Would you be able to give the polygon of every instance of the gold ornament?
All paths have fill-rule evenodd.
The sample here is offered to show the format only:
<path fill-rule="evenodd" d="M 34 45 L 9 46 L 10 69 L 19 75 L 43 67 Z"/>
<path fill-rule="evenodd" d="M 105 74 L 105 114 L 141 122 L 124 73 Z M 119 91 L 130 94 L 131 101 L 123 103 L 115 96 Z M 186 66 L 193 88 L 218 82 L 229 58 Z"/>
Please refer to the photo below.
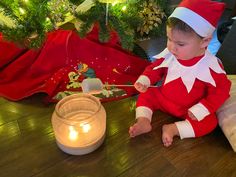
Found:
<path fill-rule="evenodd" d="M 0 12 L 0 25 L 5 25 L 10 28 L 15 28 L 16 26 L 15 22 L 10 18 L 6 16 L 5 16 L 3 12 Z"/>
<path fill-rule="evenodd" d="M 82 13 L 87 11 L 96 4 L 94 2 L 93 0 L 85 0 L 85 1 L 76 7 L 75 11 L 78 12 Z M 72 24 L 75 18 L 72 14 L 68 13 L 70 14 L 67 14 L 65 20 L 62 22 L 57 23 L 57 26 L 61 26 L 69 22 L 72 22 Z"/>
<path fill-rule="evenodd" d="M 140 34 L 142 37 L 144 34 L 148 35 L 150 31 L 154 28 L 159 26 L 162 22 L 163 18 L 166 17 L 165 13 L 163 11 L 153 0 L 148 0 L 150 1 L 145 1 L 142 6 L 143 8 L 139 15 L 144 21 L 143 25 L 138 27 L 137 30 Z"/>

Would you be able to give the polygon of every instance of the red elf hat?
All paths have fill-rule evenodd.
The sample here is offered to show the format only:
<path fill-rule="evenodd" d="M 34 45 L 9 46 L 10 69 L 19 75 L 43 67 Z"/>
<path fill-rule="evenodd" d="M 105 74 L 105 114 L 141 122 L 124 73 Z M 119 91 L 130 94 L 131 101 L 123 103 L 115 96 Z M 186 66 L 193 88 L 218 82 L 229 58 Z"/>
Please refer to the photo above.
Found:
<path fill-rule="evenodd" d="M 206 37 L 211 36 L 215 29 L 217 25 L 217 23 L 223 12 L 225 7 L 224 3 L 208 0 L 183 0 L 169 17 L 173 17 L 177 18 L 181 20 L 187 24 L 198 34 L 203 37 Z"/>

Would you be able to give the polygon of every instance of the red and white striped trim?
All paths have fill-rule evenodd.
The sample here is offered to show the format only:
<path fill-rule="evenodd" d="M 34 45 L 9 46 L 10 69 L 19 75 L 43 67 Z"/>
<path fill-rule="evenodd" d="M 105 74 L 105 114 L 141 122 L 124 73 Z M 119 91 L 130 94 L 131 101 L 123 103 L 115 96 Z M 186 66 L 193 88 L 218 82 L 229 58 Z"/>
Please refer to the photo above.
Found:
<path fill-rule="evenodd" d="M 215 29 L 215 27 L 205 19 L 201 16 L 193 11 L 187 8 L 183 7 L 177 7 L 174 11 L 168 18 L 173 17 L 177 18 L 181 20 L 187 24 L 198 34 L 203 37 L 210 37 L 213 33 Z"/>

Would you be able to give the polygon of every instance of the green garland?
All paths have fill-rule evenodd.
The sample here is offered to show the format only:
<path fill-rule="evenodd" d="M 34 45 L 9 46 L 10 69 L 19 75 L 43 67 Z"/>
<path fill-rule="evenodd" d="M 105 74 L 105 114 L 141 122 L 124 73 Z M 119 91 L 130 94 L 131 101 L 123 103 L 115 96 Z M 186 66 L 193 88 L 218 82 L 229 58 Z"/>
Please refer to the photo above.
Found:
<path fill-rule="evenodd" d="M 100 29 L 99 38 L 101 42 L 105 42 L 109 41 L 110 37 L 110 31 L 114 30 L 118 33 L 122 47 L 129 50 L 133 49 L 135 41 L 139 39 L 148 38 L 154 36 L 159 36 L 163 34 L 165 30 L 165 24 L 166 16 L 170 13 L 167 4 L 167 0 L 130 0 L 126 3 L 124 3 L 113 5 L 109 4 L 108 11 L 108 20 L 106 23 L 106 5 L 108 4 L 101 3 L 98 1 L 94 2 L 97 3 L 92 8 L 85 12 L 81 13 L 76 13 L 74 14 L 77 19 L 82 22 L 79 31 L 80 36 L 84 37 L 89 31 L 94 23 L 99 23 Z M 160 23 L 156 23 L 149 27 L 151 29 L 147 33 L 143 33 L 138 29 L 141 29 L 146 21 L 145 16 L 150 14 L 144 14 L 144 4 L 152 4 L 159 8 L 161 13 L 159 17 Z M 154 15 L 153 9 L 150 9 L 150 13 Z M 128 10 L 121 10 L 125 7 Z"/>
<path fill-rule="evenodd" d="M 48 32 L 56 29 L 56 23 L 64 20 L 66 15 L 65 10 L 69 10 L 69 8 L 65 8 L 65 4 L 59 4 L 61 3 L 55 4 L 57 0 L 52 1 L 46 0 L 0 0 L 0 12 L 10 19 L 14 22 L 14 26 L 9 26 L 3 23 L 0 23 L 0 31 L 5 39 L 11 41 L 15 42 L 22 47 L 37 48 L 41 46 L 45 39 L 47 31 Z"/>
<path fill-rule="evenodd" d="M 168 4 L 167 0 L 129 0 L 125 3 L 115 4 L 109 4 L 108 9 L 108 16 L 107 16 L 105 3 L 101 3 L 97 0 L 94 0 L 94 5 L 88 10 L 84 12 L 76 12 L 76 7 L 87 0 L 0 0 L 0 31 L 5 39 L 11 41 L 15 42 L 25 47 L 36 48 L 40 47 L 44 41 L 47 32 L 52 31 L 58 28 L 58 23 L 63 23 L 68 16 L 74 16 L 81 24 L 78 33 L 81 37 L 85 37 L 95 23 L 99 25 L 99 40 L 102 42 L 108 42 L 110 38 L 110 32 L 114 29 L 118 34 L 122 47 L 129 50 L 132 50 L 137 39 L 160 35 L 163 34 L 163 28 L 166 16 L 168 15 Z M 158 8 L 162 14 L 160 17 L 161 22 L 152 26 L 148 26 L 149 31 L 141 32 L 141 27 L 148 23 L 146 17 L 155 13 L 151 11 L 156 8 Z M 8 20 L 1 19 L 3 14 L 15 24 L 11 26 L 5 22 Z M 150 8 L 148 13 L 144 12 L 144 6 Z M 149 23 L 152 25 L 153 21 Z M 125 7 L 128 10 L 124 10 Z"/>
<path fill-rule="evenodd" d="M 141 26 L 142 20 L 137 16 L 132 16 L 131 13 L 124 13 L 121 11 L 122 5 L 120 4 L 115 5 L 111 9 L 109 5 L 108 18 L 107 25 L 106 22 L 106 4 L 102 3 L 96 2 L 95 6 L 94 6 L 86 12 L 84 13 L 79 13 L 75 14 L 75 17 L 79 19 L 82 23 L 80 27 L 79 32 L 80 36 L 84 37 L 95 23 L 98 23 L 100 28 L 99 35 L 99 40 L 102 42 L 108 42 L 110 38 L 110 32 L 111 30 L 115 30 L 118 34 L 120 38 L 121 42 L 123 48 L 128 49 L 132 49 L 133 47 L 135 35 L 135 30 L 138 24 L 140 24 Z M 127 6 L 132 6 L 131 4 L 127 4 Z M 133 11 L 134 9 L 133 8 L 129 11 Z"/>

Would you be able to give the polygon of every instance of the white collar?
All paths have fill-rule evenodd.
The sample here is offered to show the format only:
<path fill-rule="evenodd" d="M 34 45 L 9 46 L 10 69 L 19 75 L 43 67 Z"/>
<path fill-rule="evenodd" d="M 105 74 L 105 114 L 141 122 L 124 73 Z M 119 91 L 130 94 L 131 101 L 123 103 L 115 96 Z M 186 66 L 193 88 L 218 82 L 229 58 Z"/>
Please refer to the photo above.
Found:
<path fill-rule="evenodd" d="M 211 74 L 210 69 L 216 72 L 217 73 L 224 73 L 225 75 L 225 72 L 220 66 L 218 62 L 218 58 L 213 55 L 208 51 L 205 52 L 205 54 L 202 59 L 192 66 L 185 66 L 179 63 L 173 54 L 170 53 L 167 48 L 165 50 L 158 55 L 154 56 L 160 58 L 165 58 L 163 62 L 158 66 L 153 68 L 153 70 L 155 70 L 159 68 L 167 67 L 169 69 L 168 70 L 164 85 L 170 82 L 179 78 L 181 78 L 189 94 L 192 88 L 196 78 L 200 80 L 211 84 L 216 87 L 216 84 Z"/>

